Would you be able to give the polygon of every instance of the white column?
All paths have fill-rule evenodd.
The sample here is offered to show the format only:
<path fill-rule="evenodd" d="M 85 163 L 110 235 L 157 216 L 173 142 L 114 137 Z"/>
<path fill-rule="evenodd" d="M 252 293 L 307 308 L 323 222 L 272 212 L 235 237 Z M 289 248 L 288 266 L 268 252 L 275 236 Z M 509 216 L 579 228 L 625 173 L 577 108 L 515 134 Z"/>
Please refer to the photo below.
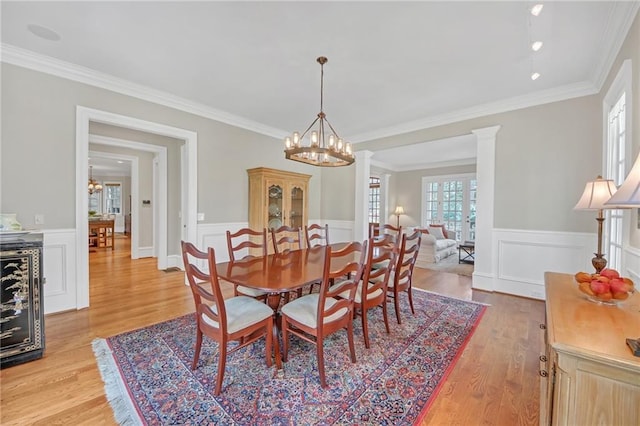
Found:
<path fill-rule="evenodd" d="M 476 176 L 477 180 L 476 223 L 475 260 L 472 288 L 490 291 L 494 291 L 494 282 L 497 265 L 496 254 L 493 245 L 495 174 L 495 153 L 496 135 L 501 126 L 497 125 L 490 127 L 472 130 L 477 139 L 477 153 Z"/>
<path fill-rule="evenodd" d="M 354 226 L 353 235 L 354 241 L 362 241 L 368 237 L 368 204 L 369 182 L 371 158 L 374 153 L 370 151 L 365 150 L 355 152 L 355 165 L 356 169 L 355 178 L 355 193 Z"/>

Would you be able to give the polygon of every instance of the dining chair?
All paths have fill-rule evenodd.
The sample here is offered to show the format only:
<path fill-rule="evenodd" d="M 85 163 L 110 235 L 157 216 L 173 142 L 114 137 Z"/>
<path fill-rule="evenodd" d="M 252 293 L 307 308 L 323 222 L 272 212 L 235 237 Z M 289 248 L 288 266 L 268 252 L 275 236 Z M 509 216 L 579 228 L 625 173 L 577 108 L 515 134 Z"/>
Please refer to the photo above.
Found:
<path fill-rule="evenodd" d="M 368 245 L 367 255 L 362 278 L 358 284 L 354 299 L 354 314 L 361 316 L 363 333 L 366 349 L 370 348 L 370 341 L 368 331 L 368 318 L 367 311 L 378 306 L 382 306 L 383 318 L 385 324 L 386 332 L 390 333 L 387 310 L 387 290 L 390 276 L 394 266 L 394 262 L 398 254 L 398 246 L 388 235 L 382 238 L 369 238 Z M 339 293 L 339 297 L 345 298 L 349 297 L 349 291 Z M 334 286 L 339 289 L 342 283 L 339 283 Z M 378 268 L 373 266 L 378 264 Z"/>
<path fill-rule="evenodd" d="M 259 231 L 248 228 L 242 228 L 233 234 L 228 229 L 226 232 L 228 252 L 230 261 L 235 262 L 239 260 L 252 258 L 259 256 L 267 256 L 268 247 L 267 232 L 266 227 Z M 247 287 L 234 284 L 234 296 L 244 295 L 256 298 L 260 300 L 266 300 L 268 294 L 263 291 Z"/>
<path fill-rule="evenodd" d="M 272 344 L 279 345 L 273 338 L 273 327 L 274 323 L 273 310 L 266 305 L 253 298 L 245 296 L 236 296 L 224 300 L 221 290 L 216 269 L 215 250 L 209 247 L 206 252 L 198 250 L 192 243 L 181 241 L 182 255 L 186 273 L 196 307 L 196 339 L 194 357 L 191 367 L 194 371 L 197 367 L 204 334 L 218 343 L 218 352 L 219 356 L 215 392 L 216 396 L 220 394 L 225 370 L 227 355 L 232 353 L 241 348 L 253 343 L 264 336 L 266 340 L 266 363 L 268 367 L 272 366 Z M 228 342 L 238 341 L 238 345 L 229 350 L 227 346 Z M 204 272 L 198 264 L 207 264 L 209 273 Z"/>
<path fill-rule="evenodd" d="M 283 360 L 287 361 L 290 334 L 315 345 L 317 354 L 318 371 L 322 388 L 327 388 L 325 373 L 323 344 L 326 337 L 342 329 L 346 329 L 350 353 L 351 362 L 355 363 L 356 359 L 353 335 L 353 314 L 354 300 L 357 284 L 362 276 L 367 247 L 367 241 L 361 242 L 351 242 L 341 249 L 333 251 L 331 246 L 326 246 L 323 270 L 323 277 L 319 292 L 302 296 L 284 305 L 281 310 L 283 349 Z M 343 280 L 339 289 L 330 285 L 330 280 L 344 277 L 347 273 L 351 273 L 352 278 Z M 337 297 L 340 292 L 347 292 L 348 296 L 344 298 Z"/>
<path fill-rule="evenodd" d="M 413 271 L 420 247 L 422 233 L 418 230 L 408 235 L 403 233 L 401 240 L 399 252 L 391 278 L 389 279 L 388 292 L 394 299 L 395 310 L 398 324 L 401 324 L 401 319 L 399 302 L 399 298 L 401 293 L 407 292 L 410 306 L 412 314 L 415 314 L 412 297 L 412 285 Z"/>
<path fill-rule="evenodd" d="M 300 228 L 289 227 L 285 225 L 275 229 L 271 228 L 271 233 L 274 251 L 277 254 L 292 250 L 302 249 L 303 245 L 302 232 Z"/>
<path fill-rule="evenodd" d="M 307 244 L 307 248 L 311 248 L 317 246 L 325 246 L 330 244 L 329 237 L 329 232 L 328 223 L 323 226 L 318 224 L 313 224 L 311 225 L 306 225 L 304 229 L 305 231 L 305 239 Z"/>

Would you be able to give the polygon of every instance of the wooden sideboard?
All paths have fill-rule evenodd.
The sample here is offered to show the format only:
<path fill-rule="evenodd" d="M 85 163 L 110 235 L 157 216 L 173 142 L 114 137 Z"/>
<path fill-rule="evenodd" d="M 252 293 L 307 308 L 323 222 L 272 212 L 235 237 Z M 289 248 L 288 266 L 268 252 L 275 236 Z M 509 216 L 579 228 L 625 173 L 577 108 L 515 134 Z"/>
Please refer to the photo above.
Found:
<path fill-rule="evenodd" d="M 640 294 L 636 292 L 619 306 L 604 306 L 587 300 L 585 295 L 579 291 L 572 275 L 546 272 L 545 277 L 546 299 L 546 324 L 540 325 L 545 331 L 544 354 L 540 356 L 542 365 L 541 371 L 540 425 L 596 425 L 635 426 L 640 425 L 640 357 L 634 356 L 626 343 L 626 338 L 640 338 Z"/>
<path fill-rule="evenodd" d="M 115 244 L 114 240 L 115 236 L 114 230 L 115 220 L 99 219 L 89 219 L 88 223 L 89 231 L 89 247 L 98 248 L 110 248 L 114 251 Z"/>

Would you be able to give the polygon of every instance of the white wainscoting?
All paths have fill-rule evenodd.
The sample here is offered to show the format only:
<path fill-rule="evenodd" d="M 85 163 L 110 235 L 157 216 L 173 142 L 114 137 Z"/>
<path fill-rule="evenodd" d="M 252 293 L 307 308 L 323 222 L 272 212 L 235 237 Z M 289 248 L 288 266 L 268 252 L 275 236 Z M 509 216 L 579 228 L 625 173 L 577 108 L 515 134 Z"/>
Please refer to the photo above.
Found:
<path fill-rule="evenodd" d="M 494 229 L 493 234 L 494 252 L 492 258 L 492 268 L 494 272 L 492 288 L 486 288 L 485 276 L 480 279 L 483 283 L 483 289 L 539 299 L 544 299 L 544 272 L 549 271 L 574 274 L 579 271 L 592 271 L 591 260 L 597 244 L 596 234 L 502 229 Z"/>
<path fill-rule="evenodd" d="M 579 271 L 592 271 L 591 260 L 597 244 L 596 234 L 586 233 L 571 233 L 502 229 L 494 229 L 494 252 L 491 257 L 491 274 L 474 274 L 473 281 L 474 288 L 540 299 L 544 298 L 544 271 L 563 272 L 573 274 Z M 77 253 L 75 229 L 42 230 L 44 238 L 43 257 L 44 264 L 43 275 L 46 281 L 44 285 L 44 310 L 46 314 L 77 308 Z M 246 222 L 233 223 L 203 224 L 197 226 L 197 245 L 201 248 L 210 246 L 215 248 L 218 263 L 227 261 L 226 230 L 235 230 L 249 226 Z M 354 221 L 320 220 L 310 220 L 309 223 L 329 224 L 331 242 L 352 241 Z M 640 283 L 640 249 L 625 247 L 623 274 Z M 170 265 L 183 269 L 180 254 L 170 256 Z"/>
<path fill-rule="evenodd" d="M 44 299 L 43 304 L 45 314 L 77 309 L 76 297 L 77 285 L 76 262 L 76 229 L 60 229 L 39 231 L 43 233 L 43 275 L 44 279 L 43 292 Z"/>

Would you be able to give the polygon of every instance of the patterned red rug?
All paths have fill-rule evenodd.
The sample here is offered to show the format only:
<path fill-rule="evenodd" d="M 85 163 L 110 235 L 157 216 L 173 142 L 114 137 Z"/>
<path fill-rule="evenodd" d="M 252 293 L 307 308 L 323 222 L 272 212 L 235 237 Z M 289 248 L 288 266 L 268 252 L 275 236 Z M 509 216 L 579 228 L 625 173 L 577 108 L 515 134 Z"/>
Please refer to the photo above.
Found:
<path fill-rule="evenodd" d="M 340 424 L 413 425 L 422 418 L 479 322 L 486 306 L 416 290 L 414 294 L 415 316 L 411 315 L 407 302 L 402 304 L 403 324 L 397 325 L 393 304 L 389 306 L 391 334 L 386 334 L 380 308 L 369 313 L 371 349 L 364 348 L 360 317 L 354 322 L 357 363 L 350 363 L 346 333 L 338 332 L 325 341 L 325 364 L 328 389 L 320 388 L 314 346 L 295 337 L 291 338 L 289 360 L 285 365 L 283 375 L 274 376 L 274 368 L 267 369 L 264 359 L 264 340 L 229 355 L 221 396 L 213 396 L 217 363 L 217 344 L 205 337 L 198 369 L 191 371 L 195 337 L 193 314 L 93 342 L 94 351 L 102 374 L 108 399 L 120 424 L 150 424 L 154 425 L 211 424 L 280 425 Z"/>

